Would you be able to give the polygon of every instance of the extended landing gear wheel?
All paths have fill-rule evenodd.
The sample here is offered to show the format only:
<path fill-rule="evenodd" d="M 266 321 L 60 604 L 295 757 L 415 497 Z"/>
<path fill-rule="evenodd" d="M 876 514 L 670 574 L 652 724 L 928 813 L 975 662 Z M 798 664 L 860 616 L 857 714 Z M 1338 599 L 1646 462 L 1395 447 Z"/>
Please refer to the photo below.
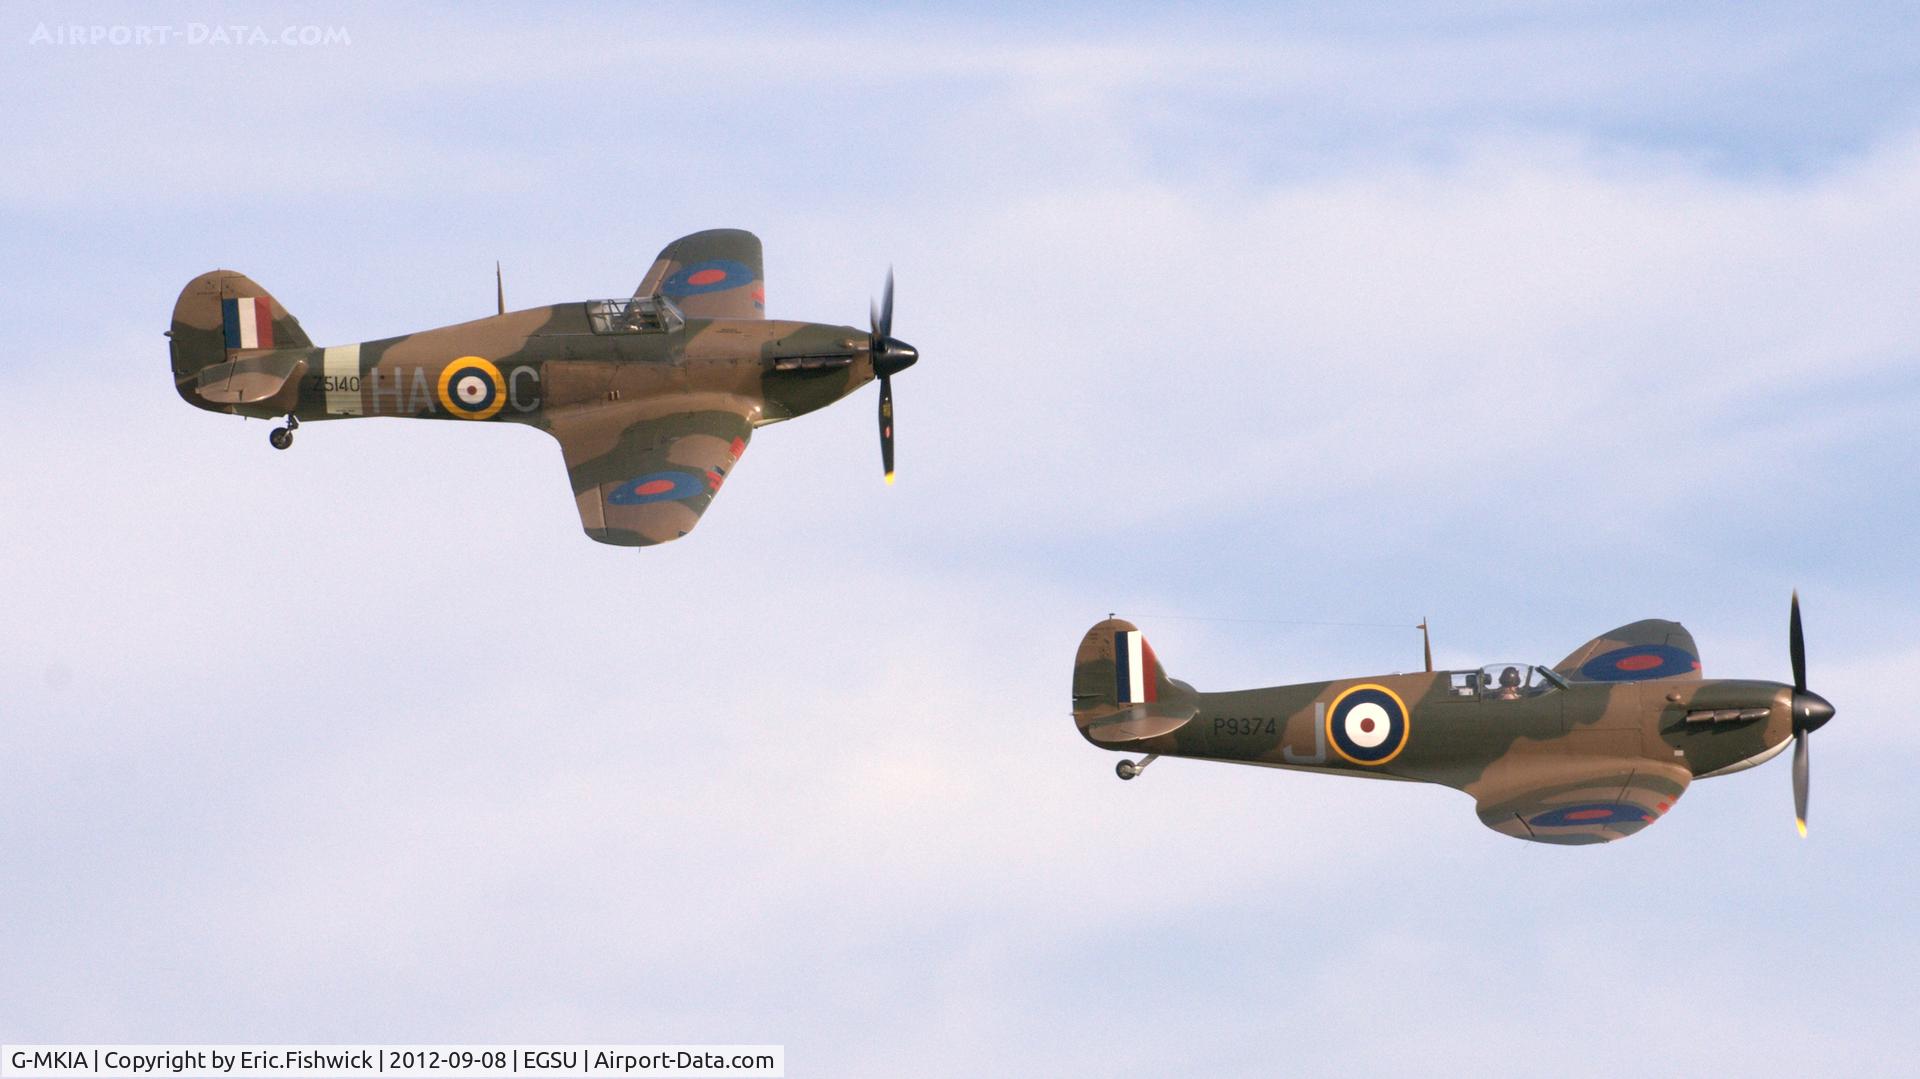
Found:
<path fill-rule="evenodd" d="M 293 441 L 293 433 L 300 425 L 298 417 L 289 413 L 286 418 L 286 426 L 271 430 L 269 437 L 270 443 L 275 449 L 284 450 L 290 447 Z"/>
<path fill-rule="evenodd" d="M 1120 780 L 1131 780 L 1137 776 L 1140 771 L 1139 767 L 1129 760 L 1122 760 L 1117 763 L 1115 771 Z"/>

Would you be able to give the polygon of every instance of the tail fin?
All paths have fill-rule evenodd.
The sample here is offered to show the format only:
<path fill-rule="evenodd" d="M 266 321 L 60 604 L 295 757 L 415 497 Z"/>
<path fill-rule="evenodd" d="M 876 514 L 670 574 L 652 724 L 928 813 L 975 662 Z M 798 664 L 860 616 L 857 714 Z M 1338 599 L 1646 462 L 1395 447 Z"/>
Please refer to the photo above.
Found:
<path fill-rule="evenodd" d="M 217 397 L 202 390 L 215 381 L 225 386 L 229 379 L 205 377 L 219 374 L 208 370 L 235 361 L 239 353 L 261 350 L 308 350 L 313 346 L 295 318 L 273 297 L 245 275 L 230 270 L 216 270 L 197 276 L 185 286 L 176 303 L 169 332 L 173 373 L 178 393 L 192 405 L 219 411 L 232 411 L 235 403 L 250 403 L 227 399 L 237 390 Z M 268 361 L 263 365 L 279 374 L 263 376 L 251 369 L 263 366 L 256 358 L 242 374 L 278 379 L 282 384 L 293 364 Z"/>
<path fill-rule="evenodd" d="M 1170 733 L 1187 723 L 1197 712 L 1196 694 L 1191 687 L 1167 676 L 1144 635 L 1133 624 L 1117 618 L 1096 623 L 1084 636 L 1076 656 L 1073 683 L 1073 708 L 1075 720 L 1083 735 L 1096 744 L 1118 746 Z"/>

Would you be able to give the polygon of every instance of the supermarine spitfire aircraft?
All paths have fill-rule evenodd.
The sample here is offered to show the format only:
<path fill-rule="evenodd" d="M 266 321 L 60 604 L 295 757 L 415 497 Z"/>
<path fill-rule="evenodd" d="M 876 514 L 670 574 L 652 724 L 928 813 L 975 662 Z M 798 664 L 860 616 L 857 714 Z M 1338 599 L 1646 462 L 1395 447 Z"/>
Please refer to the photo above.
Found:
<path fill-rule="evenodd" d="M 582 524 L 593 540 L 637 547 L 671 541 L 691 530 L 741 456 L 755 428 L 823 408 L 878 377 L 880 438 L 886 479 L 894 478 L 891 376 L 917 362 L 917 351 L 891 336 L 893 276 L 868 328 L 766 319 L 761 243 L 741 230 L 709 230 L 674 241 L 662 251 L 631 298 L 577 302 L 506 312 L 502 293 L 493 317 L 389 339 L 318 348 L 279 302 L 243 274 L 219 269 L 195 278 L 180 294 L 168 333 L 178 394 L 198 408 L 251 417 L 287 419 L 269 435 L 273 446 L 284 450 L 303 421 L 370 416 L 522 423 L 545 430 L 560 442 Z"/>
<path fill-rule="evenodd" d="M 1807 688 L 1798 595 L 1791 604 L 1789 638 L 1793 683 L 1702 678 L 1694 640 L 1676 621 L 1646 620 L 1615 629 L 1585 644 L 1553 667 L 1503 662 L 1476 669 L 1434 672 L 1429 646 L 1425 672 L 1206 694 L 1167 676 L 1140 631 L 1129 622 L 1111 618 L 1092 627 L 1078 647 L 1073 680 L 1073 716 L 1082 734 L 1097 747 L 1146 752 L 1144 761 L 1119 761 L 1118 776 L 1131 780 L 1158 756 L 1173 756 L 1446 785 L 1473 795 L 1481 822 L 1508 836 L 1554 844 L 1592 844 L 1632 835 L 1666 814 L 1694 779 L 1725 775 L 1764 763 L 1794 742 L 1793 783 L 1797 823 L 1804 837 L 1808 794 L 1808 735 L 1833 717 L 1833 705 Z"/>

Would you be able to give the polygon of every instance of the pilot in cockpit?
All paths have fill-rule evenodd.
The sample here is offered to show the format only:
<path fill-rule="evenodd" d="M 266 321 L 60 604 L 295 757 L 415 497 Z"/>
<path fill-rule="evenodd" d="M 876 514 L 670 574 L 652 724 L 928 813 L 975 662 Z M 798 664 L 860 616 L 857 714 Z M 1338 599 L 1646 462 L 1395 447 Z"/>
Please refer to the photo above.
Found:
<path fill-rule="evenodd" d="M 1516 666 L 1507 666 L 1502 671 L 1499 677 L 1499 688 L 1496 699 L 1505 700 L 1518 700 L 1521 696 L 1521 676 Z"/>

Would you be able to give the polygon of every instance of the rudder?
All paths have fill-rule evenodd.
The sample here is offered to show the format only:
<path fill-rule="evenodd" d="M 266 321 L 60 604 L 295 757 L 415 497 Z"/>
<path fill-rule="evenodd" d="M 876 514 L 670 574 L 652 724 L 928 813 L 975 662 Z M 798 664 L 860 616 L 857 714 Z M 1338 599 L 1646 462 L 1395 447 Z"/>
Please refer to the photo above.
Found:
<path fill-rule="evenodd" d="M 217 365 L 233 362 L 240 353 L 312 349 L 313 345 L 298 322 L 276 299 L 244 274 L 228 270 L 216 270 L 197 276 L 184 287 L 176 303 L 169 332 L 171 359 L 176 388 L 181 397 L 197 407 L 224 412 L 234 410 L 232 403 L 214 400 L 201 391 L 202 372 Z M 251 358 L 248 368 L 275 369 L 291 365 Z"/>
<path fill-rule="evenodd" d="M 1077 727 L 1089 740 L 1101 745 L 1122 745 L 1170 733 L 1187 723 L 1198 710 L 1193 687 L 1168 677 L 1142 632 L 1130 622 L 1112 617 L 1093 626 L 1083 638 L 1076 656 L 1073 683 L 1073 711 Z"/>

